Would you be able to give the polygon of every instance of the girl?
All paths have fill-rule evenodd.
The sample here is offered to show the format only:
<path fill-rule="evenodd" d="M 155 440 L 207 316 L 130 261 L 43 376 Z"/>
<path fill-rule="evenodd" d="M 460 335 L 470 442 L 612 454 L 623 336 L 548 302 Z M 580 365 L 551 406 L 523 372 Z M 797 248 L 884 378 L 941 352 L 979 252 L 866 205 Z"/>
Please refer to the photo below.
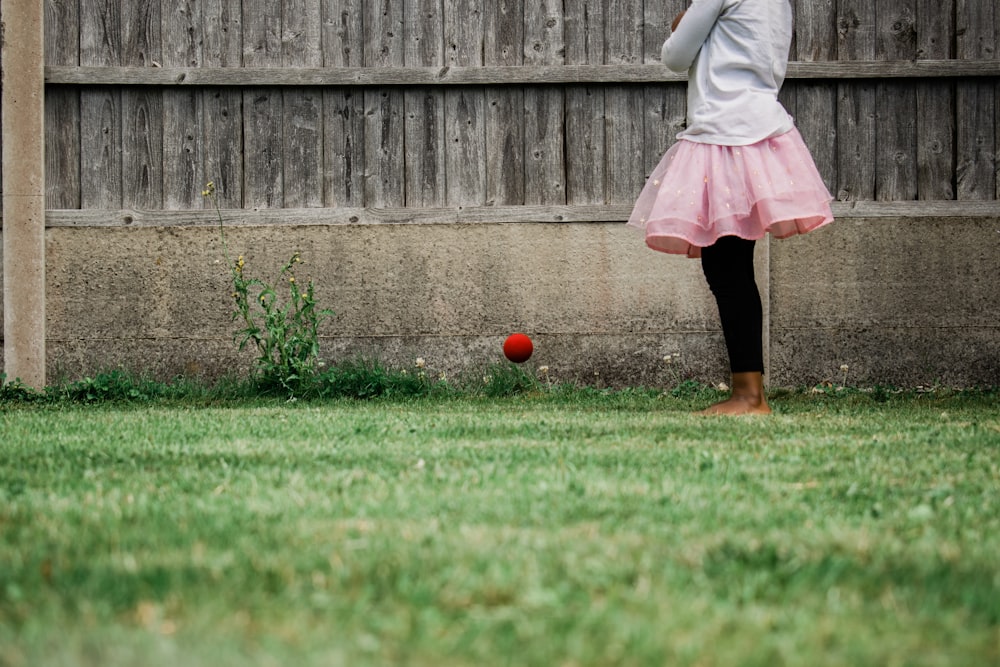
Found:
<path fill-rule="evenodd" d="M 644 231 L 647 245 L 654 250 L 701 259 L 703 270 L 718 307 L 732 373 L 731 398 L 708 408 L 702 414 L 769 414 L 763 386 L 762 306 L 753 271 L 754 244 L 768 232 L 779 238 L 805 233 L 833 221 L 829 194 L 792 120 L 776 98 L 786 72 L 792 32 L 792 14 L 789 0 L 695 0 L 674 21 L 671 34 L 662 49 L 662 60 L 672 71 L 689 73 L 686 128 L 651 174 L 635 205 L 628 224 Z"/>

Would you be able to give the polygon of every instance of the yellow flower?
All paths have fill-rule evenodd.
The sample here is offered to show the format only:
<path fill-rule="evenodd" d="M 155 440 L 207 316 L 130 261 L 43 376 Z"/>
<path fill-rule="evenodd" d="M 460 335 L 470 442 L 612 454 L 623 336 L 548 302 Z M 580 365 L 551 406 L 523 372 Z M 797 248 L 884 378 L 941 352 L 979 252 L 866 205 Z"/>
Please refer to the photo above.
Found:
<path fill-rule="evenodd" d="M 291 283 L 295 283 L 296 282 L 294 276 L 293 276 L 289 278 L 289 282 Z"/>

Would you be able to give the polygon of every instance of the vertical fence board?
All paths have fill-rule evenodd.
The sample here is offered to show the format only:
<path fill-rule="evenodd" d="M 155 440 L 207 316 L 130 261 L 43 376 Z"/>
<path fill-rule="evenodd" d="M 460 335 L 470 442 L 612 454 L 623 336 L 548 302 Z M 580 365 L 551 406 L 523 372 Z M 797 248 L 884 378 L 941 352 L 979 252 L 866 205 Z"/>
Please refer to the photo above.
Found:
<path fill-rule="evenodd" d="M 127 207 L 154 209 L 163 206 L 163 91 L 156 88 L 134 87 L 122 91 L 122 117 L 123 121 L 122 146 L 123 204 Z M 124 33 L 123 40 L 122 65 L 148 68 L 162 60 L 159 2 L 123 2 L 122 28 Z"/>
<path fill-rule="evenodd" d="M 840 201 L 871 200 L 875 199 L 875 156 L 877 148 L 876 125 L 876 103 L 875 84 L 868 82 L 844 82 L 837 85 L 837 126 L 838 148 L 837 182 L 833 193 Z M 875 59 L 876 7 L 870 0 L 839 0 L 837 25 L 838 31 L 838 57 L 842 61 Z"/>
<path fill-rule="evenodd" d="M 215 182 L 217 203 L 226 208 L 238 208 L 244 205 L 243 188 L 244 177 L 243 160 L 243 93 L 240 89 L 225 87 L 205 90 L 202 95 L 203 111 L 203 180 Z M 201 59 L 206 66 L 225 67 L 239 67 L 242 63 L 242 31 L 241 0 L 203 0 L 203 26 L 204 44 Z M 205 199 L 204 206 L 212 206 L 211 202 Z"/>
<path fill-rule="evenodd" d="M 122 207 L 121 116 L 121 91 L 115 87 L 94 86 L 81 90 L 81 207 L 86 208 L 118 208 Z M 80 39 L 80 64 L 86 66 L 120 66 L 122 37 L 121 22 L 121 0 L 81 0 L 80 7 L 81 28 Z"/>
<path fill-rule="evenodd" d="M 445 204 L 445 145 L 444 90 L 431 87 L 420 87 L 406 90 L 404 94 L 405 118 L 404 122 L 405 144 L 405 179 L 406 205 L 416 207 L 435 207 Z M 442 0 L 406 0 L 404 15 L 405 52 L 404 60 L 407 67 L 440 67 L 444 65 L 443 8 Z"/>
<path fill-rule="evenodd" d="M 565 136 L 565 94 L 559 86 L 531 86 L 524 91 L 525 126 L 524 177 L 525 185 L 524 202 L 528 204 L 559 205 L 566 203 Z M 559 65 L 565 62 L 563 3 L 552 0 L 528 0 L 525 11 L 525 65 Z"/>
<path fill-rule="evenodd" d="M 486 155 L 485 90 L 481 87 L 470 86 L 457 90 L 449 89 L 445 94 L 447 148 L 446 153 L 446 200 L 449 205 L 480 205 L 486 203 Z M 450 66 L 479 66 L 483 64 L 484 24 L 480 3 L 475 0 L 444 0 L 446 64 Z"/>
<path fill-rule="evenodd" d="M 402 207 L 405 201 L 404 154 L 404 95 L 402 91 L 392 88 L 365 90 L 365 205 L 372 207 Z M 390 0 L 369 0 L 364 7 L 364 65 L 371 67 L 399 67 L 404 65 L 403 8 L 401 2 Z"/>
<path fill-rule="evenodd" d="M 324 206 L 323 159 L 323 96 L 321 90 L 310 88 L 286 88 L 283 92 L 283 106 L 284 143 L 282 152 L 284 205 L 288 207 L 320 207 Z M 322 65 L 321 38 L 321 11 L 320 0 L 283 0 L 284 6 L 282 18 L 282 67 L 318 67 Z"/>
<path fill-rule="evenodd" d="M 982 81 L 962 81 L 957 84 L 957 194 L 959 199 L 966 200 L 992 199 L 997 191 L 996 162 L 997 143 L 995 83 Z M 957 35 L 956 54 L 959 59 L 992 59 L 997 57 L 996 7 L 994 2 L 984 2 L 980 0 L 956 0 Z"/>
<path fill-rule="evenodd" d="M 835 84 L 825 83 L 801 82 L 796 87 L 796 123 L 828 188 L 833 191 L 837 182 L 837 157 L 836 114 L 837 92 Z M 796 0 L 796 20 L 795 24 L 797 59 L 806 62 L 836 60 L 836 13 L 833 0 Z"/>
<path fill-rule="evenodd" d="M 204 162 L 203 91 L 179 89 L 166 89 L 163 93 L 163 206 L 169 209 L 188 209 L 202 206 L 200 193 L 204 185 Z M 180 0 L 164 5 L 162 16 L 163 66 L 195 67 L 202 65 L 202 57 L 204 20 L 201 0 Z"/>
<path fill-rule="evenodd" d="M 605 149 L 606 143 L 604 90 L 602 86 L 570 85 L 565 89 L 566 109 L 566 154 L 567 202 L 574 205 L 601 204 L 606 203 L 605 172 Z M 603 3 L 596 0 L 579 0 L 572 3 L 564 3 L 564 12 L 566 63 L 571 65 L 604 64 L 604 16 Z"/>
<path fill-rule="evenodd" d="M 876 116 L 878 143 L 876 158 L 876 199 L 880 201 L 912 200 L 916 198 L 917 133 L 916 128 L 916 91 L 911 82 L 881 81 L 876 85 Z M 891 6 L 879 5 L 876 14 L 878 30 L 876 38 L 876 60 L 913 60 L 916 54 L 915 0 L 896 0 Z"/>
<path fill-rule="evenodd" d="M 950 81 L 916 82 L 917 151 L 917 197 L 922 200 L 954 200 L 955 188 L 955 150 L 954 137 L 955 133 L 954 86 Z M 954 0 L 917 0 L 917 57 L 921 59 L 946 59 L 950 57 L 954 36 Z"/>
<path fill-rule="evenodd" d="M 45 115 L 46 148 L 45 152 L 46 194 L 46 208 L 80 208 L 80 91 L 72 87 L 50 87 L 46 92 Z M 49 65 L 79 65 L 80 14 L 78 0 L 48 0 L 45 4 L 45 62 Z"/>
<path fill-rule="evenodd" d="M 646 180 L 666 151 L 674 142 L 677 134 L 682 131 L 686 121 L 686 86 L 678 84 L 646 86 L 643 93 L 645 114 L 644 123 L 644 144 L 643 176 Z M 674 18 L 686 6 L 684 0 L 670 0 L 666 2 L 645 3 L 644 62 L 651 64 L 661 63 L 661 47 L 670 34 L 670 26 Z"/>
<path fill-rule="evenodd" d="M 525 203 L 525 157 L 526 151 L 525 126 L 527 98 L 532 95 L 519 86 L 488 87 L 485 92 L 486 130 L 486 200 L 488 204 L 513 205 Z M 520 66 L 525 64 L 525 30 L 530 27 L 524 0 L 498 0 L 484 5 L 485 17 L 484 64 L 492 66 Z M 529 6 L 534 5 L 533 0 L 528 0 Z"/>
<path fill-rule="evenodd" d="M 365 159 L 365 140 L 364 91 L 352 89 L 325 89 L 324 94 L 324 198 L 326 206 L 364 207 Z M 362 66 L 364 37 L 362 0 L 324 0 L 322 7 L 323 16 L 322 48 L 325 67 Z"/>
<path fill-rule="evenodd" d="M 643 114 L 643 87 L 635 85 L 615 85 L 606 87 L 606 165 L 607 201 L 612 204 L 624 204 L 633 202 L 644 184 L 644 170 L 645 134 Z M 607 64 L 635 64 L 641 62 L 643 55 L 642 26 L 643 16 L 641 0 L 627 0 L 607 9 L 605 29 Z"/>
<path fill-rule="evenodd" d="M 244 147 L 243 161 L 244 185 L 244 205 L 248 207 L 279 208 L 284 207 L 283 190 L 283 148 L 284 144 L 282 119 L 283 109 L 283 94 L 281 88 L 249 87 L 243 93 Z M 243 45 L 243 65 L 250 67 L 279 67 L 281 63 L 281 5 L 271 0 L 243 0 L 242 11 Z"/>

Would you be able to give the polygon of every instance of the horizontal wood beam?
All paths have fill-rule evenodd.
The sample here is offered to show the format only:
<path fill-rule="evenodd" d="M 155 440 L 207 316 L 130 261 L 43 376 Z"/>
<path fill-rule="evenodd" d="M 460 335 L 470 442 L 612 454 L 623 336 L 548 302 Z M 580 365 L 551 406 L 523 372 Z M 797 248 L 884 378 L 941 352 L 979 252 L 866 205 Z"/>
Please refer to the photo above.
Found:
<path fill-rule="evenodd" d="M 583 84 L 593 83 L 628 84 L 684 82 L 687 75 L 678 75 L 657 64 L 642 65 L 602 65 L 426 68 L 375 68 L 371 67 L 327 68 L 208 67 L 196 68 L 160 67 L 97 67 L 51 66 L 45 68 L 45 83 L 64 85 L 220 86 L 415 86 L 442 85 Z M 843 61 L 790 63 L 788 73 L 789 79 L 834 79 L 936 78 L 1000 77 L 1000 60 L 917 60 L 913 61 Z"/>
<path fill-rule="evenodd" d="M 231 209 L 221 211 L 225 226 L 285 226 L 411 224 L 492 224 L 515 223 L 625 223 L 631 211 L 631 206 L 483 206 L 479 207 L 370 209 L 354 208 L 260 209 Z M 78 210 L 47 210 L 46 225 L 51 228 L 120 227 L 206 227 L 219 225 L 219 217 L 214 210 Z M 891 202 L 859 201 L 833 203 L 833 210 L 836 218 L 951 218 L 1000 217 L 1000 201 L 907 201 Z"/>

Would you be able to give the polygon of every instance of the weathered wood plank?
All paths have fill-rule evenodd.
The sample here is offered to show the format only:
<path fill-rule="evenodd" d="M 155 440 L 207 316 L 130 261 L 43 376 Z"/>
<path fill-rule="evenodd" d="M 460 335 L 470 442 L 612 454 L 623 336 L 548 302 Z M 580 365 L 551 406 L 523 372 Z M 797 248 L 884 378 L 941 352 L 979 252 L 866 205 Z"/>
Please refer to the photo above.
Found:
<path fill-rule="evenodd" d="M 646 85 L 643 92 L 644 102 L 644 127 L 645 145 L 643 165 L 644 182 L 666 151 L 675 141 L 676 135 L 683 130 L 686 123 L 686 86 L 679 84 Z M 670 34 L 670 26 L 674 18 L 686 5 L 685 0 L 670 0 L 666 2 L 646 3 L 644 25 L 644 62 L 666 69 L 660 61 L 662 46 Z"/>
<path fill-rule="evenodd" d="M 948 81 L 919 81 L 915 83 L 917 106 L 917 198 L 923 200 L 949 200 L 955 197 L 955 97 L 954 86 Z M 954 0 L 917 0 L 916 15 L 917 59 L 945 59 L 949 57 L 954 43 Z"/>
<path fill-rule="evenodd" d="M 828 189 L 834 190 L 838 181 L 837 168 L 836 104 L 837 92 L 836 84 L 807 81 L 796 82 L 796 124 Z M 834 0 L 795 0 L 795 46 L 798 60 L 808 62 L 828 62 L 837 60 L 836 23 L 836 13 Z"/>
<path fill-rule="evenodd" d="M 365 117 L 364 94 L 361 90 L 345 89 L 334 89 L 324 92 L 324 132 L 326 144 L 324 158 L 324 196 L 327 207 L 358 207 L 364 205 L 365 175 Z"/>
<path fill-rule="evenodd" d="M 468 87 L 457 90 L 448 89 L 445 95 L 446 137 L 446 203 L 453 205 L 483 205 L 487 200 L 486 182 L 486 133 L 485 90 L 479 87 Z M 444 0 L 445 49 L 446 65 L 450 67 L 479 67 L 483 65 L 484 32 L 484 19 L 480 3 L 475 0 Z"/>
<path fill-rule="evenodd" d="M 620 224 L 627 220 L 632 208 L 631 204 L 619 205 L 551 206 L 498 206 L 419 208 L 371 208 L 349 207 L 292 209 L 222 209 L 223 224 L 227 226 L 274 226 L 418 224 L 441 225 L 456 224 L 575 223 Z M 64 209 L 46 211 L 46 226 L 52 228 L 79 227 L 185 227 L 214 226 L 219 224 L 215 212 L 206 210 Z M 1000 204 L 995 201 L 944 201 L 936 202 L 902 201 L 891 202 L 858 201 L 833 203 L 833 213 L 838 218 L 873 219 L 909 219 L 917 226 L 922 219 L 1000 217 Z"/>
<path fill-rule="evenodd" d="M 168 89 L 163 91 L 163 205 L 167 208 L 202 208 L 204 203 L 200 194 L 204 187 L 204 111 L 202 105 L 204 90 Z M 196 67 L 202 65 L 202 47 L 204 43 L 204 18 L 201 0 L 180 0 L 164 7 L 162 15 L 163 66 Z"/>
<path fill-rule="evenodd" d="M 407 88 L 404 94 L 405 116 L 405 189 L 407 206 L 441 206 L 445 200 L 445 136 L 444 91 L 433 87 Z M 440 67 L 444 66 L 443 0 L 405 0 L 404 19 L 405 47 L 404 60 L 407 67 Z"/>
<path fill-rule="evenodd" d="M 597 84 L 672 83 L 686 81 L 686 75 L 673 74 L 664 67 L 653 64 L 632 65 L 576 65 L 554 66 L 417 68 L 413 67 L 359 67 L 294 68 L 258 67 L 150 68 L 94 66 L 50 66 L 45 68 L 45 81 L 50 84 L 90 86 L 100 85 L 197 86 L 429 86 L 566 84 L 573 85 Z M 994 78 L 1000 75 L 1000 62 L 992 60 L 905 60 L 889 61 L 790 62 L 787 79 L 851 80 L 856 79 L 972 78 Z"/>
<path fill-rule="evenodd" d="M 524 200 L 525 204 L 566 204 L 565 131 L 565 94 L 561 88 L 546 86 L 531 86 L 524 90 Z M 524 61 L 526 65 L 561 65 L 565 60 L 563 3 L 555 0 L 533 0 L 526 4 L 524 12 Z M 514 200 L 501 203 L 519 203 Z"/>
<path fill-rule="evenodd" d="M 161 206 L 163 201 L 163 104 L 162 91 L 154 88 L 138 87 L 122 91 L 122 142 L 123 206 L 148 207 Z M 142 2 L 138 3 L 122 2 L 122 65 L 139 67 L 149 66 L 162 61 L 160 3 Z"/>
<path fill-rule="evenodd" d="M 837 92 L 837 126 L 838 148 L 837 183 L 832 191 L 837 199 L 843 201 L 875 199 L 875 155 L 877 147 L 876 128 L 876 94 L 874 85 L 867 82 L 838 83 Z M 869 61 L 875 57 L 876 27 L 875 5 L 867 0 L 839 0 L 837 24 L 838 32 L 838 56 L 841 61 Z"/>
<path fill-rule="evenodd" d="M 364 91 L 347 88 L 324 89 L 324 199 L 327 207 L 356 207 L 364 205 L 365 159 L 365 122 Z M 364 63 L 363 0 L 324 0 L 322 8 L 323 14 L 322 48 L 325 65 L 330 68 L 361 67 Z"/>
<path fill-rule="evenodd" d="M 222 207 L 237 208 L 243 206 L 243 95 L 241 89 L 230 87 L 207 88 L 202 96 L 203 112 L 202 150 L 203 154 L 203 180 L 216 183 L 216 199 Z M 217 68 L 238 68 L 242 65 L 241 0 L 202 0 L 204 46 L 202 50 L 202 61 L 205 66 Z M 202 205 L 210 207 L 214 204 L 205 198 Z"/>
<path fill-rule="evenodd" d="M 566 109 L 566 178 L 567 202 L 574 205 L 596 204 L 601 205 L 606 203 L 605 173 L 606 169 L 605 156 L 606 137 L 605 118 L 605 98 L 603 89 L 597 86 L 569 85 L 565 89 Z M 580 0 L 573 3 L 564 3 L 565 71 L 589 69 L 596 70 L 609 70 L 615 67 L 604 66 L 604 5 L 597 0 Z M 659 76 L 665 68 L 657 67 L 655 73 Z"/>
<path fill-rule="evenodd" d="M 605 3 L 600 0 L 577 0 L 573 2 L 564 2 L 564 38 L 566 47 L 565 60 L 568 65 L 603 65 L 605 61 Z"/>
<path fill-rule="evenodd" d="M 402 90 L 391 88 L 365 91 L 365 205 L 370 206 L 402 206 L 405 202 L 404 146 L 405 136 L 404 110 L 405 100 Z M 370 68 L 403 67 L 405 55 L 402 4 L 391 0 L 370 0 L 364 7 L 364 64 Z"/>
<path fill-rule="evenodd" d="M 122 107 L 120 90 L 102 86 L 81 91 L 80 111 L 81 135 L 81 207 L 120 208 L 122 204 L 122 168 L 121 153 Z M 121 0 L 80 0 L 80 62 L 82 66 L 114 67 L 122 65 Z"/>
<path fill-rule="evenodd" d="M 609 204 L 622 204 L 634 201 L 643 187 L 645 179 L 645 130 L 642 110 L 644 106 L 644 92 L 642 86 L 609 86 L 605 88 L 606 119 L 606 197 Z M 639 0 L 626 0 L 609 9 L 605 18 L 606 64 L 640 64 L 643 57 L 643 3 Z"/>
<path fill-rule="evenodd" d="M 45 158 L 46 206 L 50 208 L 78 208 L 80 204 L 80 93 L 78 89 L 63 87 L 51 87 L 46 91 L 45 114 L 46 147 Z M 79 34 L 80 26 L 79 3 L 75 0 L 48 0 L 45 4 L 45 62 L 50 65 L 75 66 L 79 64 Z"/>
<path fill-rule="evenodd" d="M 489 87 L 485 92 L 486 130 L 486 202 L 496 205 L 524 204 L 525 200 L 525 131 L 526 109 L 528 93 L 520 86 Z M 484 5 L 484 65 L 489 66 L 522 66 L 525 61 L 525 32 L 530 25 L 524 0 L 499 0 Z"/>
<path fill-rule="evenodd" d="M 876 86 L 876 129 L 878 145 L 876 155 L 876 199 L 884 201 L 915 199 L 917 194 L 917 164 L 916 99 L 916 91 L 910 83 L 880 82 Z M 916 56 L 915 0 L 896 0 L 891 6 L 878 5 L 876 12 L 878 31 L 876 35 L 876 57 L 888 60 L 912 59 Z"/>
<path fill-rule="evenodd" d="M 321 8 L 322 14 L 321 41 L 324 58 L 324 65 L 329 68 L 356 68 L 364 66 L 364 24 L 363 20 L 365 0 L 322 0 Z"/>
<path fill-rule="evenodd" d="M 998 185 L 996 173 L 997 163 L 996 84 L 970 81 L 958 82 L 956 112 L 957 195 L 959 199 L 991 199 L 996 196 Z M 989 60 L 997 57 L 997 3 L 974 0 L 956 0 L 956 57 Z"/>
<path fill-rule="evenodd" d="M 283 161 L 283 205 L 287 207 L 318 207 L 324 205 L 323 156 L 323 91 L 298 88 L 288 88 L 283 91 L 282 109 L 284 130 Z M 282 67 L 317 67 L 322 65 L 323 59 L 320 42 L 321 8 L 320 0 L 283 0 L 282 23 Z"/>
<path fill-rule="evenodd" d="M 243 89 L 244 149 L 243 153 L 244 207 L 284 207 L 283 176 L 283 158 L 284 138 L 282 89 L 257 85 Z M 242 5 L 243 61 L 245 66 L 280 69 L 282 57 L 281 34 L 281 4 L 265 0 L 244 0 Z"/>

